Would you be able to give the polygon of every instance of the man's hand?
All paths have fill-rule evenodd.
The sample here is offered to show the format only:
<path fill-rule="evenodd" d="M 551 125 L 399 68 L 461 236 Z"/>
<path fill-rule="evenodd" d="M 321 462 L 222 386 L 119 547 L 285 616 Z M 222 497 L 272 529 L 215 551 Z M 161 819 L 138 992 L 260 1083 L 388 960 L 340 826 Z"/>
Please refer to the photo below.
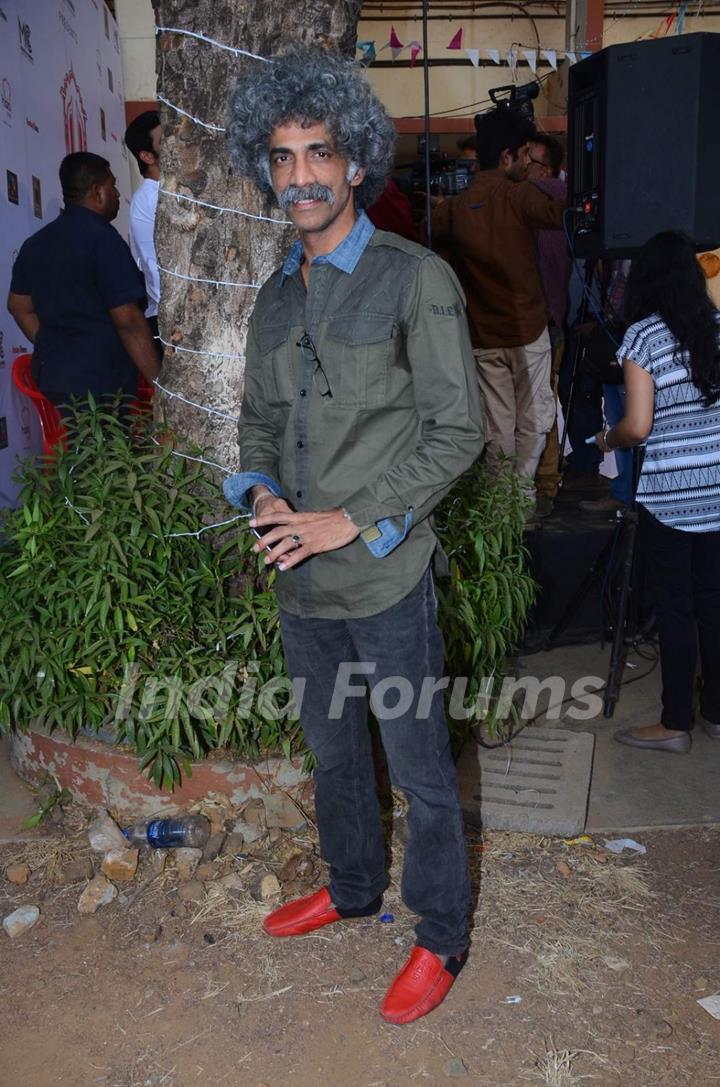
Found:
<path fill-rule="evenodd" d="M 278 509 L 279 503 L 288 508 L 282 499 L 274 499 L 272 505 L 268 500 L 258 501 L 257 516 L 250 521 L 251 527 L 275 526 L 256 543 L 254 550 L 259 553 L 270 545 L 271 549 L 265 556 L 265 564 L 277 563 L 279 569 L 284 571 L 297 565 L 313 555 L 342 548 L 357 538 L 361 530 L 338 508 L 327 511 L 295 513 Z"/>

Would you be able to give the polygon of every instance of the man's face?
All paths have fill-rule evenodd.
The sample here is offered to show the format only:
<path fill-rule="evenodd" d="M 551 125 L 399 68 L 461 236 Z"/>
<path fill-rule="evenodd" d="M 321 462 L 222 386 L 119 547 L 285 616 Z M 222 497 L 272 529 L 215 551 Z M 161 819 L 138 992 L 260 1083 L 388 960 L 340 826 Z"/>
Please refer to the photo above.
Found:
<path fill-rule="evenodd" d="M 348 181 L 349 164 L 347 159 L 335 150 L 327 125 L 319 124 L 303 127 L 295 122 L 276 127 L 271 136 L 269 149 L 270 179 L 278 201 L 300 233 L 320 233 L 329 229 L 339 220 L 354 220 L 353 188 L 360 184 L 365 172 L 359 168 Z"/>
<path fill-rule="evenodd" d="M 500 160 L 500 166 L 504 171 L 509 180 L 516 181 L 520 181 L 525 180 L 528 176 L 528 172 L 530 153 L 530 146 L 528 142 L 519 148 L 514 156 L 509 150 L 505 150 L 501 153 Z"/>
<path fill-rule="evenodd" d="M 535 143 L 531 141 L 529 145 L 529 158 L 528 171 L 527 175 L 529 180 L 542 180 L 550 177 L 552 173 L 550 166 L 545 162 L 546 149 L 540 144 Z"/>
<path fill-rule="evenodd" d="M 120 195 L 116 185 L 116 179 L 112 171 L 108 171 L 106 179 L 100 184 L 94 187 L 94 191 L 96 203 L 96 210 L 109 221 L 114 220 L 118 214 L 120 203 Z"/>

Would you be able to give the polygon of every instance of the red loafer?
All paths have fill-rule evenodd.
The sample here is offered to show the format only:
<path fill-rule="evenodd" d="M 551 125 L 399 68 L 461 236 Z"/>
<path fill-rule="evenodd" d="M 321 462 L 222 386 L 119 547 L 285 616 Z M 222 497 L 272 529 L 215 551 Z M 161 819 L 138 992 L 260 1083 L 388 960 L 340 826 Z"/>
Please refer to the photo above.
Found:
<path fill-rule="evenodd" d="M 290 902 L 269 914 L 262 923 L 266 934 L 277 937 L 295 936 L 304 934 L 339 920 L 370 916 L 378 912 L 382 903 L 381 895 L 366 906 L 358 909 L 337 909 L 332 902 L 328 888 L 323 888 L 318 891 Z"/>
<path fill-rule="evenodd" d="M 429 1013 L 443 1001 L 467 959 L 468 953 L 443 959 L 423 947 L 416 946 L 411 953 L 410 957 L 389 988 L 381 1007 L 381 1015 L 388 1022 L 395 1024 L 409 1023 Z"/>

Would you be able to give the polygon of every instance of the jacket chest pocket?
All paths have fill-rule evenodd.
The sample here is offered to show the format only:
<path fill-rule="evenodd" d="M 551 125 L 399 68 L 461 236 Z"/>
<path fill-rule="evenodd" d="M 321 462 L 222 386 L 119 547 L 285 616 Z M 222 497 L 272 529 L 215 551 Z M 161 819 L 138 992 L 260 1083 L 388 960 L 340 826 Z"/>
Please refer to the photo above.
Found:
<path fill-rule="evenodd" d="M 259 327 L 256 332 L 258 348 L 262 359 L 263 377 L 268 405 L 290 404 L 295 398 L 293 367 L 289 345 L 291 328 L 281 321 Z"/>
<path fill-rule="evenodd" d="M 337 315 L 328 320 L 324 336 L 322 364 L 327 373 L 330 386 L 333 392 L 333 403 L 339 407 L 358 408 L 373 408 L 383 404 L 386 396 L 387 376 L 395 351 L 394 318 L 390 315 L 362 313 Z"/>

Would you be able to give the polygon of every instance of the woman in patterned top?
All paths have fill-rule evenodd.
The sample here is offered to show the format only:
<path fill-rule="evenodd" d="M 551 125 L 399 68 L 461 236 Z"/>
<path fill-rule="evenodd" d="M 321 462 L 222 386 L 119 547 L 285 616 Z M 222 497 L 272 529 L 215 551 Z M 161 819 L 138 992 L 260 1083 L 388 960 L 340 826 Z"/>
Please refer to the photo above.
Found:
<path fill-rule="evenodd" d="M 618 424 L 596 436 L 597 445 L 605 452 L 647 442 L 637 490 L 642 531 L 658 626 L 662 675 L 662 715 L 659 723 L 619 731 L 614 738 L 630 746 L 684 753 L 690 750 L 697 651 L 699 641 L 703 680 L 700 708 L 702 726 L 709 736 L 720 739 L 720 314 L 712 302 L 691 240 L 677 232 L 664 232 L 651 239 L 633 262 L 625 297 L 625 315 L 629 326 L 617 356 L 625 374 L 626 412 Z"/>

